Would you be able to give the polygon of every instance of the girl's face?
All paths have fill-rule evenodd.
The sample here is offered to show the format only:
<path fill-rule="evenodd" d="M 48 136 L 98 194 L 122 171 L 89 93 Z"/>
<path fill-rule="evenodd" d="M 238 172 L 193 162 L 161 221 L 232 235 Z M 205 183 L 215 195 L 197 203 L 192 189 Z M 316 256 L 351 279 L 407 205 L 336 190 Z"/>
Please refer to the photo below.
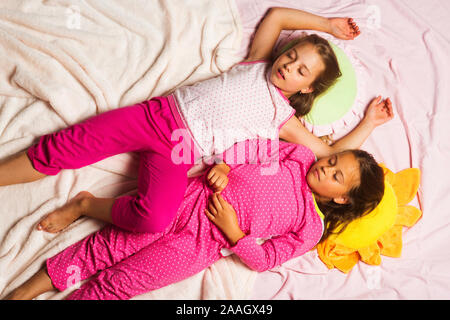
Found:
<path fill-rule="evenodd" d="M 311 167 L 306 176 L 307 182 L 309 186 L 319 201 L 328 201 L 332 199 L 335 203 L 343 204 L 348 202 L 347 194 L 354 186 L 359 185 L 360 174 L 359 167 L 359 163 L 351 152 L 344 152 L 320 159 Z"/>
<path fill-rule="evenodd" d="M 271 71 L 270 79 L 273 84 L 280 89 L 283 94 L 288 98 L 300 91 L 303 93 L 311 93 L 314 89 L 311 85 L 318 76 L 325 68 L 325 66 L 320 56 L 312 44 L 304 43 L 295 46 L 284 53 L 273 63 Z"/>

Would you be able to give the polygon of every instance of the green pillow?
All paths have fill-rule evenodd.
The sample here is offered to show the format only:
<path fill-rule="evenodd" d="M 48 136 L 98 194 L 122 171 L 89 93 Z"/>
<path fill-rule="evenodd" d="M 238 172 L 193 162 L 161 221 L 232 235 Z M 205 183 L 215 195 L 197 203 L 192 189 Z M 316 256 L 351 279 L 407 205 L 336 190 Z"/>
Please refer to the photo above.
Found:
<path fill-rule="evenodd" d="M 338 79 L 335 84 L 326 91 L 317 97 L 314 102 L 311 110 L 308 114 L 304 116 L 304 120 L 313 125 L 325 125 L 330 124 L 342 118 L 353 106 L 357 92 L 357 81 L 355 72 L 351 62 L 343 50 L 339 48 L 330 41 L 329 42 L 336 55 L 342 75 Z"/>

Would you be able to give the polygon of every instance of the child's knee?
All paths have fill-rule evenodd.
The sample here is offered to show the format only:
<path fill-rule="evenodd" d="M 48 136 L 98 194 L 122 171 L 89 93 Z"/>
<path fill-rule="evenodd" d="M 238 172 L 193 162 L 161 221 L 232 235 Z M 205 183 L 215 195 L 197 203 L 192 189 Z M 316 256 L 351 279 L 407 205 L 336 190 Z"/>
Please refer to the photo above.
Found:
<path fill-rule="evenodd" d="M 161 221 L 161 219 L 156 220 L 151 218 L 147 219 L 142 219 L 137 226 L 135 231 L 137 232 L 150 233 L 159 233 L 164 231 L 169 225 L 171 221 Z"/>
<path fill-rule="evenodd" d="M 134 232 L 138 232 L 157 233 L 165 230 L 176 216 L 179 208 L 184 198 L 185 188 L 175 189 L 171 192 L 167 190 L 156 189 L 151 195 L 143 196 L 124 196 L 116 199 L 112 209 L 112 219 L 114 224 L 126 230 Z"/>
<path fill-rule="evenodd" d="M 130 224 L 130 227 L 126 226 L 120 226 L 133 232 L 156 233 L 163 232 L 168 227 L 175 217 L 178 209 L 178 205 L 174 206 L 174 203 L 162 203 L 157 201 L 152 203 L 136 198 L 130 201 L 131 212 L 123 223 L 124 224 Z"/>

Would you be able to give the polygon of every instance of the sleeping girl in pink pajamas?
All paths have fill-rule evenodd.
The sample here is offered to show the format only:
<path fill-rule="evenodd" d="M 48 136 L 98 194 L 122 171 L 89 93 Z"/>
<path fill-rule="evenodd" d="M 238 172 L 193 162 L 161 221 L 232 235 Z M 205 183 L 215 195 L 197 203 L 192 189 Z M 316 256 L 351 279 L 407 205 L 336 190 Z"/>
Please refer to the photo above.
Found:
<path fill-rule="evenodd" d="M 180 281 L 201 271 L 220 259 L 224 248 L 237 255 L 250 268 L 259 271 L 270 269 L 311 250 L 321 239 L 325 239 L 340 224 L 345 224 L 374 208 L 379 202 L 384 192 L 384 174 L 371 155 L 361 150 L 344 151 L 316 161 L 313 152 L 305 146 L 283 142 L 274 145 L 258 139 L 245 141 L 234 145 L 223 154 L 223 162 L 213 166 L 204 174 L 190 180 L 182 201 L 173 220 L 161 233 L 133 233 L 110 224 L 47 260 L 46 266 L 8 296 L 8 299 L 31 299 L 44 292 L 55 289 L 64 290 L 73 284 L 71 277 L 73 267 L 79 270 L 80 280 L 89 279 L 66 299 L 129 299 L 137 295 Z M 271 174 L 265 174 L 264 169 L 272 167 Z"/>

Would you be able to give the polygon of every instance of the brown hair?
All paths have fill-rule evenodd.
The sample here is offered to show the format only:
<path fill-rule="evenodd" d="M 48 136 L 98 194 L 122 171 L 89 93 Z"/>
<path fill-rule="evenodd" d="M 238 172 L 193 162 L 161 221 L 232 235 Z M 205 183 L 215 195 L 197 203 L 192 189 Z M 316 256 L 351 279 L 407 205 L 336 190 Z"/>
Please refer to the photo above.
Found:
<path fill-rule="evenodd" d="M 272 59 L 273 62 L 284 53 L 293 47 L 299 44 L 312 44 L 320 55 L 325 66 L 325 69 L 317 77 L 312 84 L 314 90 L 310 93 L 301 93 L 300 91 L 289 98 L 290 104 L 296 111 L 296 116 L 298 117 L 306 115 L 311 110 L 314 99 L 325 91 L 334 84 L 337 79 L 342 75 L 339 66 L 335 53 L 327 40 L 315 34 L 312 34 L 300 37 L 293 40 L 288 43 L 277 52 Z"/>
<path fill-rule="evenodd" d="M 331 235 L 341 233 L 350 222 L 370 212 L 377 207 L 384 194 L 384 173 L 382 169 L 377 163 L 373 156 L 365 151 L 361 150 L 349 150 L 343 152 L 351 152 L 355 157 L 359 164 L 360 178 L 360 182 L 358 186 L 354 186 L 347 194 L 349 201 L 345 204 L 338 204 L 331 200 L 327 202 L 316 202 L 319 208 L 325 216 L 324 224 L 325 228 L 321 241 L 323 241 Z"/>

